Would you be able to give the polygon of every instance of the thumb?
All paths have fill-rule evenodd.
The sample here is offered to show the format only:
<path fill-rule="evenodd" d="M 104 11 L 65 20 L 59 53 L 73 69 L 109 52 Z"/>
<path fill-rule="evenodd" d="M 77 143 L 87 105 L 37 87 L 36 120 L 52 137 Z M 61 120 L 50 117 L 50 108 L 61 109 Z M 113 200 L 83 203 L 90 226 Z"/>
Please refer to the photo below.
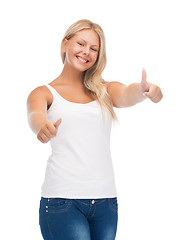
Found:
<path fill-rule="evenodd" d="M 142 72 L 142 78 L 141 82 L 142 84 L 146 84 L 147 82 L 146 83 L 147 76 L 146 71 L 143 67 Z"/>
<path fill-rule="evenodd" d="M 59 119 L 54 123 L 53 123 L 56 129 L 58 128 L 62 120 L 61 118 Z"/>
<path fill-rule="evenodd" d="M 143 67 L 142 72 L 142 79 L 140 84 L 140 88 L 142 92 L 148 92 L 149 90 L 149 85 L 147 81 L 146 82 L 147 76 L 146 71 Z"/>

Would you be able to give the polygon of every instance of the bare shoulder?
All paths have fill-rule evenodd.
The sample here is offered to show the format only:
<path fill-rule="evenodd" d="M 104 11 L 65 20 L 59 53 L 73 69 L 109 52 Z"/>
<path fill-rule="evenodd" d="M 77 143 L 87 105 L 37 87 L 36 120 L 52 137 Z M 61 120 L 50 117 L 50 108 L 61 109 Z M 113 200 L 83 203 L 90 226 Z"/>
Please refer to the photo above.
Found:
<path fill-rule="evenodd" d="M 46 93 L 48 92 L 48 88 L 44 85 L 42 85 L 37 87 L 33 90 L 32 91 L 32 92 L 45 93 Z"/>
<path fill-rule="evenodd" d="M 53 96 L 52 98 L 52 95 L 49 90 L 45 85 L 41 85 L 43 86 L 39 86 L 35 88 L 35 89 L 31 91 L 27 99 L 27 103 L 34 101 L 40 101 L 42 100 L 47 102 L 47 104 L 51 104 Z"/>
<path fill-rule="evenodd" d="M 111 98 L 112 97 L 115 95 L 119 94 L 124 89 L 125 85 L 117 81 L 112 81 L 110 82 L 105 82 L 105 85 L 107 89 L 107 91 Z"/>
<path fill-rule="evenodd" d="M 105 85 L 107 89 L 107 91 L 112 101 L 114 107 L 115 107 L 119 108 L 124 106 L 123 99 L 124 101 L 124 95 L 123 97 L 124 89 L 125 85 L 124 84 L 117 81 L 113 81 L 109 82 L 105 82 Z"/>
<path fill-rule="evenodd" d="M 105 85 L 109 88 L 112 87 L 113 88 L 119 86 L 125 86 L 125 85 L 117 81 L 113 81 L 109 82 L 105 81 Z"/>

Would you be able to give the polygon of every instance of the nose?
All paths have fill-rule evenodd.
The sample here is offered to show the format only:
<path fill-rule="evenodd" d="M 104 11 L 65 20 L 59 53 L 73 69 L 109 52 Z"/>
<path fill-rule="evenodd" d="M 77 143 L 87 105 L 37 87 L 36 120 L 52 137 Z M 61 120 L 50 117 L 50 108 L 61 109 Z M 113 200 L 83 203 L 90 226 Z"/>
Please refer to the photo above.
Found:
<path fill-rule="evenodd" d="M 87 55 L 89 55 L 89 50 L 88 46 L 87 46 L 83 48 L 83 53 Z"/>

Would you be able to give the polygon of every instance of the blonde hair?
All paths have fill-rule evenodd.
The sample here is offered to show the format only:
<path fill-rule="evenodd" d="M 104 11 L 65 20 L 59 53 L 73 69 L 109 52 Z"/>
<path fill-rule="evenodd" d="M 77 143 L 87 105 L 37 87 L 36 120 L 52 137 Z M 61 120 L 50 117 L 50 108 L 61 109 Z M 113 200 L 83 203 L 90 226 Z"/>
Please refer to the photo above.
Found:
<path fill-rule="evenodd" d="M 115 112 L 113 108 L 113 104 L 109 95 L 106 89 L 105 82 L 103 78 L 102 77 L 102 73 L 106 65 L 107 60 L 106 57 L 105 36 L 103 31 L 101 27 L 97 24 L 87 19 L 84 19 L 77 21 L 70 26 L 65 33 L 64 37 L 61 43 L 61 57 L 64 65 L 66 54 L 63 50 L 63 41 L 65 37 L 68 40 L 72 38 L 76 33 L 84 29 L 90 29 L 94 30 L 97 34 L 99 38 L 99 50 L 96 62 L 95 63 L 91 68 L 87 69 L 84 73 L 84 80 L 83 78 L 85 88 L 88 89 L 94 99 L 97 99 L 100 105 L 102 111 L 103 113 L 103 107 L 109 110 L 111 114 L 112 118 L 114 122 L 119 122 Z"/>

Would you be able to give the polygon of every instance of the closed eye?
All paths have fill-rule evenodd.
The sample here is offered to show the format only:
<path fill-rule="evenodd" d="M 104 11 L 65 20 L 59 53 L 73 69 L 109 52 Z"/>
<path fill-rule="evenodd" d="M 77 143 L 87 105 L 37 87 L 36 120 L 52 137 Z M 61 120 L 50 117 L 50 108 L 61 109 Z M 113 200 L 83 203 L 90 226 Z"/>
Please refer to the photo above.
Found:
<path fill-rule="evenodd" d="M 98 51 L 96 49 L 90 48 L 94 51 Z M 84 44 L 81 43 L 77 43 L 82 46 Z"/>

